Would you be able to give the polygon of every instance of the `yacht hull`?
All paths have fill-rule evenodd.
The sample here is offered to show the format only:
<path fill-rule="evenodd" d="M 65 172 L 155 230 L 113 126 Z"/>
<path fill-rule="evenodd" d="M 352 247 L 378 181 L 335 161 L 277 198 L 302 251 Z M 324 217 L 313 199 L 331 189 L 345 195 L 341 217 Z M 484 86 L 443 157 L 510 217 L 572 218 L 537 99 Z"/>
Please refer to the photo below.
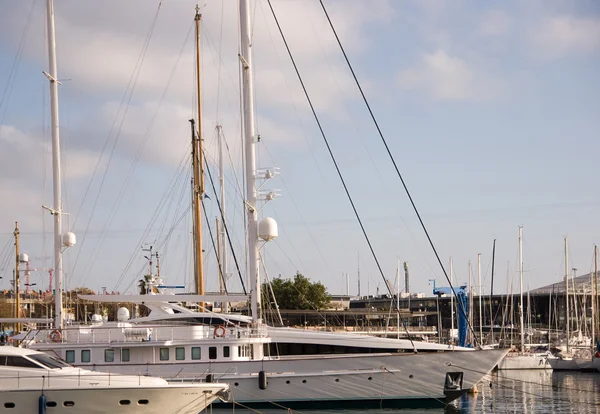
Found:
<path fill-rule="evenodd" d="M 498 368 L 500 370 L 522 370 L 545 369 L 552 369 L 550 365 L 546 354 L 534 355 L 511 355 L 510 353 L 499 363 Z"/>
<path fill-rule="evenodd" d="M 289 408 L 359 407 L 426 407 L 441 406 L 470 390 L 506 356 L 507 350 L 486 350 L 482 351 L 454 351 L 423 353 L 333 355 L 329 357 L 294 357 L 253 361 L 239 361 L 190 364 L 154 364 L 110 366 L 111 372 L 142 373 L 167 378 L 171 381 L 212 380 L 229 384 L 231 394 L 230 403 L 240 403 L 245 405 L 275 408 L 279 405 Z M 95 369 L 108 369 L 98 365 Z"/>
<path fill-rule="evenodd" d="M 16 412 L 23 413 L 31 413 L 38 412 L 41 394 L 45 395 L 45 402 L 48 412 L 87 414 L 122 414 L 130 413 L 161 414 L 175 413 L 182 414 L 196 414 L 205 409 L 216 397 L 201 390 L 190 387 L 168 387 L 162 388 L 130 388 L 86 389 L 78 388 L 72 389 L 29 389 L 1 390 L 0 395 L 0 407 L 11 408 Z M 215 386 L 215 393 L 219 391 L 222 387 Z"/>

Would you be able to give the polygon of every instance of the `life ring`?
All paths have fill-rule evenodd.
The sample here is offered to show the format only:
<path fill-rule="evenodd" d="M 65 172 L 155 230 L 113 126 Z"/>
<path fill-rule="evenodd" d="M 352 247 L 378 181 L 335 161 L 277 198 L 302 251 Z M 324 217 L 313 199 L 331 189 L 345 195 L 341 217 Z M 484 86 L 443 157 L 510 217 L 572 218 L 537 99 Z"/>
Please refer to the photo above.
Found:
<path fill-rule="evenodd" d="M 60 331 L 56 329 L 49 334 L 49 339 L 53 342 L 60 342 L 62 339 L 62 335 Z"/>
<path fill-rule="evenodd" d="M 226 330 L 224 326 L 222 325 L 215 327 L 214 332 L 214 337 L 216 338 L 220 338 L 225 336 L 226 332 Z"/>

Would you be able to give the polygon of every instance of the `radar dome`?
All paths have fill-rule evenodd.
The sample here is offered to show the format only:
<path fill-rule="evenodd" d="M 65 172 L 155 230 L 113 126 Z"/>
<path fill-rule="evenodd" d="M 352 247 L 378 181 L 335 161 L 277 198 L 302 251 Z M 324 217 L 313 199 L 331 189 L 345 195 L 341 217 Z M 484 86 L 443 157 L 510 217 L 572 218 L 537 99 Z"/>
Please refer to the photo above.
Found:
<path fill-rule="evenodd" d="M 94 322 L 99 323 L 97 322 L 102 322 L 102 316 L 98 314 L 93 314 L 91 317 L 91 321 Z"/>
<path fill-rule="evenodd" d="M 278 227 L 276 222 L 273 218 L 269 217 L 265 217 L 264 219 L 260 221 L 259 226 L 259 237 L 265 241 L 269 241 L 275 239 L 278 235 Z"/>
<path fill-rule="evenodd" d="M 128 309 L 124 307 L 120 307 L 122 308 L 119 308 L 117 314 L 117 318 L 119 322 L 124 322 L 130 319 L 130 313 Z"/>
<path fill-rule="evenodd" d="M 18 259 L 20 263 L 25 263 L 29 262 L 29 259 L 27 254 L 25 253 L 20 253 Z"/>
<path fill-rule="evenodd" d="M 75 234 L 71 232 L 67 232 L 62 235 L 62 242 L 65 247 L 71 247 L 75 245 L 76 243 L 76 238 Z"/>

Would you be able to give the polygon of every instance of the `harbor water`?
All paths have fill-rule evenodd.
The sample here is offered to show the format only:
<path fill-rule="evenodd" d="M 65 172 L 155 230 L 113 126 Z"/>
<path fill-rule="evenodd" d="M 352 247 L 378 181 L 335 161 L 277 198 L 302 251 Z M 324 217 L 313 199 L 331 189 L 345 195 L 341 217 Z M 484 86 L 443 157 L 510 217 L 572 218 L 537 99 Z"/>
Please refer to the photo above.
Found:
<path fill-rule="evenodd" d="M 527 371 L 496 371 L 479 384 L 477 393 L 470 393 L 451 403 L 444 409 L 418 409 L 404 410 L 412 414 L 425 413 L 429 414 L 446 413 L 600 413 L 600 373 L 556 372 L 549 370 L 531 370 Z M 345 414 L 368 414 L 394 412 L 399 410 L 385 409 L 381 410 L 371 409 L 369 410 L 322 410 L 318 413 Z M 275 408 L 271 410 L 259 410 L 266 414 L 280 413 L 287 410 L 280 408 Z M 235 412 L 250 412 L 240 407 L 236 407 Z M 224 410 L 213 410 L 220 414 Z M 304 410 L 295 412 L 308 412 Z"/>

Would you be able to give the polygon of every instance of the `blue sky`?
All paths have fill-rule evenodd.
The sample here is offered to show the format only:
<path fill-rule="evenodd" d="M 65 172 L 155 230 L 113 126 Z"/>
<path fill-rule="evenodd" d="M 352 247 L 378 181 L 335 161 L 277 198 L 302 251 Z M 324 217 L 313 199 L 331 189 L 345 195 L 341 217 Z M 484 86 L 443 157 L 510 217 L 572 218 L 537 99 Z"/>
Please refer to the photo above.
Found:
<path fill-rule="evenodd" d="M 516 275 L 518 225 L 524 226 L 525 285 L 533 288 L 559 280 L 564 271 L 563 236 L 569 235 L 570 267 L 582 275 L 591 269 L 593 247 L 600 229 L 596 216 L 600 201 L 595 163 L 600 152 L 600 79 L 600 7 L 595 1 L 403 2 L 325 1 L 329 12 L 397 162 L 445 264 L 452 255 L 457 280 L 467 281 L 467 263 L 482 253 L 484 291 L 488 292 L 492 243 L 497 238 L 495 291 L 508 291 Z M 70 227 L 78 236 L 78 243 L 65 257 L 68 287 L 86 286 L 132 292 L 144 266 L 141 244 L 156 244 L 164 260 L 161 274 L 168 283 L 188 283 L 191 276 L 187 182 L 188 120 L 194 113 L 192 1 L 163 0 L 142 64 L 136 65 L 158 7 L 158 1 L 93 2 L 55 1 L 59 77 L 64 80 L 59 96 L 65 182 L 64 201 Z M 360 255 L 362 295 L 385 289 L 316 127 L 264 0 L 252 2 L 254 35 L 257 131 L 261 136 L 258 166 L 280 166 L 282 174 L 265 185 L 283 194 L 260 212 L 278 219 L 281 237 L 262 249 L 269 277 L 290 277 L 297 270 L 325 284 L 331 293 L 345 293 L 344 273 L 349 273 L 351 294 L 357 293 L 357 268 Z M 397 260 L 409 261 L 412 291 L 429 292 L 428 278 L 446 284 L 352 80 L 317 1 L 274 1 L 274 7 L 386 276 L 393 284 Z M 42 215 L 41 204 L 51 204 L 48 86 L 40 71 L 46 70 L 44 1 L 10 2 L 0 18 L 0 177 L 3 204 L 0 225 L 1 286 L 8 288 L 12 272 L 8 254 L 14 221 L 20 221 L 23 247 L 34 259 L 32 281 L 46 286 L 52 248 L 42 233 L 51 231 L 51 217 Z M 228 219 L 238 260 L 243 261 L 242 204 L 235 179 L 241 172 L 236 4 L 232 2 L 208 2 L 203 9 L 203 72 L 204 132 L 210 167 L 215 175 L 215 124 L 220 121 L 232 153 L 226 169 Z M 207 287 L 217 289 L 214 253 L 205 239 Z M 218 210 L 208 182 L 207 212 L 212 226 Z M 231 291 L 241 289 L 237 276 L 231 277 Z"/>

